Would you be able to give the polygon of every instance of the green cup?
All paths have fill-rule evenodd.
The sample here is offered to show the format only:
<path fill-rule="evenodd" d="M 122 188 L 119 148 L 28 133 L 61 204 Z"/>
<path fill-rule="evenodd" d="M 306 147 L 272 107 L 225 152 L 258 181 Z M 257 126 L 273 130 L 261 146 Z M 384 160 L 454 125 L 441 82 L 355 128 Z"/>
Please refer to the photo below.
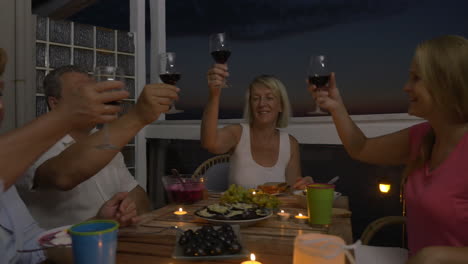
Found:
<path fill-rule="evenodd" d="M 309 218 L 309 224 L 323 225 L 327 225 L 331 223 L 332 209 L 333 202 L 334 198 L 334 191 L 335 185 L 331 184 L 314 183 L 307 186 L 307 203 Z"/>

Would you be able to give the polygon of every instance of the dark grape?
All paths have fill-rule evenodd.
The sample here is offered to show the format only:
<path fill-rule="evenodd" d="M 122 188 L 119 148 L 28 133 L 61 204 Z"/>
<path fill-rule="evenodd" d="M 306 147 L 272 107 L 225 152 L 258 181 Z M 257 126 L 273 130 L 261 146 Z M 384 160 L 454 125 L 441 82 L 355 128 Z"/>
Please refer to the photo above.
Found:
<path fill-rule="evenodd" d="M 196 248 L 195 251 L 194 256 L 207 256 L 207 253 L 204 248 L 200 247 Z"/>
<path fill-rule="evenodd" d="M 182 245 L 184 245 L 188 243 L 190 239 L 190 238 L 185 235 L 181 235 L 183 236 L 180 236 L 179 240 L 179 244 Z"/>
<path fill-rule="evenodd" d="M 214 228 L 208 225 L 196 230 L 186 230 L 183 235 L 180 236 L 178 242 L 181 247 L 183 247 L 183 254 L 186 256 L 204 256 L 211 255 L 213 256 L 225 254 L 235 254 L 241 251 L 241 246 L 231 226 L 226 224 L 218 228 Z"/>
<path fill-rule="evenodd" d="M 235 254 L 241 251 L 242 248 L 240 244 L 236 242 L 233 242 L 229 248 L 228 247 L 228 251 L 232 254 Z"/>
<path fill-rule="evenodd" d="M 185 247 L 184 251 L 184 255 L 189 256 L 194 256 L 195 252 L 195 248 L 191 247 L 192 246 L 189 246 Z"/>
<path fill-rule="evenodd" d="M 194 234 L 193 230 L 190 229 L 186 231 L 185 230 L 184 235 L 185 235 L 190 238 L 194 235 Z"/>

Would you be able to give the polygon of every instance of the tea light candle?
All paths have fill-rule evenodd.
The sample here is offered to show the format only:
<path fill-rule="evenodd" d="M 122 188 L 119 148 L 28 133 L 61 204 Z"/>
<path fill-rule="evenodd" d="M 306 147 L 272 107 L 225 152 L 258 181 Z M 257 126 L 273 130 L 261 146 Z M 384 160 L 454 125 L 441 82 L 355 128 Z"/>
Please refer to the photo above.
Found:
<path fill-rule="evenodd" d="M 179 210 L 174 212 L 175 215 L 177 215 L 181 216 L 187 214 L 187 211 L 185 211 L 181 208 L 179 208 Z"/>
<path fill-rule="evenodd" d="M 277 214 L 281 221 L 287 221 L 289 219 L 290 215 L 290 213 L 287 213 L 283 210 L 282 210 L 278 213 Z"/>
<path fill-rule="evenodd" d="M 263 264 L 260 262 L 256 261 L 255 255 L 253 253 L 251 254 L 250 255 L 250 261 L 244 261 L 240 264 Z"/>
<path fill-rule="evenodd" d="M 299 213 L 299 214 L 295 216 L 296 220 L 300 223 L 305 223 L 307 221 L 308 217 L 309 216 L 305 216 L 301 214 L 303 213 Z"/>

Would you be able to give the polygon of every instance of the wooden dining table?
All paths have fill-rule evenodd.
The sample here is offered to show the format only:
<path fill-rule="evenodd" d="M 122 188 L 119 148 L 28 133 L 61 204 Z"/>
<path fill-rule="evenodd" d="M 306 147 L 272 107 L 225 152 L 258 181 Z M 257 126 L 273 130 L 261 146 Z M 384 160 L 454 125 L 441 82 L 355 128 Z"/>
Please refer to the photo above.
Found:
<path fill-rule="evenodd" d="M 307 209 L 302 206 L 293 195 L 279 197 L 281 202 L 280 209 L 291 214 L 291 218 L 285 221 L 275 215 L 265 220 L 258 222 L 253 225 L 240 228 L 240 238 L 242 246 L 250 253 L 254 253 L 259 262 L 271 264 L 287 264 L 292 263 L 293 259 L 294 240 L 297 235 L 308 233 L 319 233 L 335 235 L 341 237 L 348 244 L 352 243 L 351 213 L 349 209 L 348 197 L 342 196 L 335 200 L 331 225 L 322 226 L 314 226 L 296 221 L 294 216 L 300 213 L 307 215 Z M 174 226 L 183 229 L 197 229 L 204 225 L 210 224 L 205 220 L 197 217 L 193 213 L 204 206 L 218 202 L 219 196 L 214 195 L 206 199 L 190 205 L 169 204 L 143 216 L 144 220 L 139 225 L 120 229 L 117 252 L 117 264 L 144 263 L 178 264 L 193 263 L 193 260 L 181 259 L 176 259 L 172 257 L 176 243 L 176 230 L 167 228 Z M 249 259 L 245 257 L 233 259 L 221 259 L 197 261 L 197 263 L 211 264 L 220 263 L 240 263 Z M 181 207 L 188 213 L 181 216 L 173 214 Z"/>

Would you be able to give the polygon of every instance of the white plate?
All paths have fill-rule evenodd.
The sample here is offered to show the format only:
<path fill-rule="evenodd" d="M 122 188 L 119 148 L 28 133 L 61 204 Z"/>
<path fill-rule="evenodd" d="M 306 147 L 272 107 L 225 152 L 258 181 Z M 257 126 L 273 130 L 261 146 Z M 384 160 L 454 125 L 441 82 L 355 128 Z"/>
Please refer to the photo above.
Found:
<path fill-rule="evenodd" d="M 269 218 L 274 214 L 272 212 L 271 209 L 269 215 L 262 217 L 253 219 L 243 220 L 225 220 L 213 219 L 205 217 L 200 216 L 195 213 L 194 215 L 199 218 L 207 221 L 214 224 L 223 224 L 238 225 L 242 227 L 250 226 L 255 224 L 258 222 L 265 220 Z"/>
<path fill-rule="evenodd" d="M 46 231 L 40 234 L 36 239 L 40 245 L 44 247 L 48 247 L 62 245 L 71 245 L 71 238 L 69 234 L 68 233 L 68 229 L 73 225 L 66 225 L 68 226 L 59 227 Z"/>

